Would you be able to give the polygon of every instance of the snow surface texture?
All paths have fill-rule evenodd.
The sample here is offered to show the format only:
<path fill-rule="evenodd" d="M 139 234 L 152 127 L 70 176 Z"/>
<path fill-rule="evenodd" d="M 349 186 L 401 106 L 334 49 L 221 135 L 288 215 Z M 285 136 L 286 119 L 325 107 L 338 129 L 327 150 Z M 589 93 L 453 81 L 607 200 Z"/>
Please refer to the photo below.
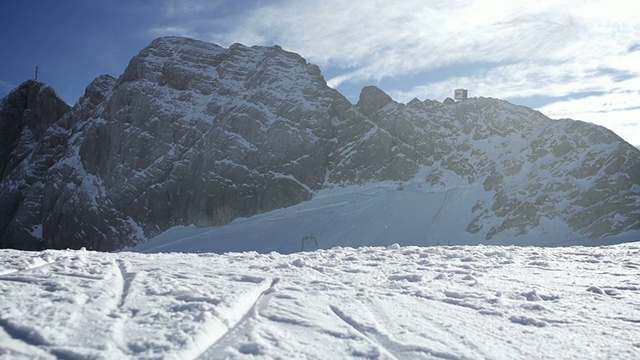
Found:
<path fill-rule="evenodd" d="M 315 359 L 362 358 L 399 359 L 567 358 L 640 359 L 640 242 L 605 247 L 579 247 L 551 248 L 480 246 L 468 247 L 390 247 L 338 248 L 289 255 L 248 253 L 208 254 L 167 254 L 109 253 L 46 250 L 42 252 L 0 251 L 0 357 L 13 359 L 144 358 L 191 359 L 244 358 L 284 359 L 303 358 Z"/>

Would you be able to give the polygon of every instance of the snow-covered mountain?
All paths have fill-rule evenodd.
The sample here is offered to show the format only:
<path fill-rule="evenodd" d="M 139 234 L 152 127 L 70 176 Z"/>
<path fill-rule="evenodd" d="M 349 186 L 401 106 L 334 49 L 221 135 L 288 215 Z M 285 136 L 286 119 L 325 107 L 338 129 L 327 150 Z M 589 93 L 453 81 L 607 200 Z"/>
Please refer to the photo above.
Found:
<path fill-rule="evenodd" d="M 413 100 L 407 104 L 397 103 L 378 88 L 365 86 L 355 106 L 327 85 L 318 68 L 301 57 L 276 47 L 248 47 L 237 44 L 227 48 L 191 39 L 172 37 L 157 39 L 135 56 L 118 80 L 104 75 L 89 85 L 83 97 L 42 134 L 19 158 L 18 146 L 8 147 L 9 160 L 19 164 L 5 170 L 0 185 L 2 246 L 30 249 L 80 247 L 109 250 L 140 243 L 172 227 L 188 225 L 206 226 L 226 224 L 239 217 L 246 217 L 306 202 L 326 189 L 391 181 L 400 186 L 405 182 L 429 190 L 459 188 L 474 189 L 449 195 L 462 200 L 450 215 L 462 220 L 463 235 L 479 242 L 501 238 L 521 238 L 542 232 L 547 223 L 560 224 L 571 233 L 562 237 L 593 239 L 640 231 L 640 151 L 600 126 L 569 120 L 554 121 L 531 109 L 488 98 L 474 98 L 457 103 Z M 23 91 L 26 83 L 2 100 L 0 119 L 2 131 L 17 120 L 4 114 L 16 107 L 14 93 Z M 444 202 L 436 200 L 428 205 L 428 211 L 437 210 Z"/>

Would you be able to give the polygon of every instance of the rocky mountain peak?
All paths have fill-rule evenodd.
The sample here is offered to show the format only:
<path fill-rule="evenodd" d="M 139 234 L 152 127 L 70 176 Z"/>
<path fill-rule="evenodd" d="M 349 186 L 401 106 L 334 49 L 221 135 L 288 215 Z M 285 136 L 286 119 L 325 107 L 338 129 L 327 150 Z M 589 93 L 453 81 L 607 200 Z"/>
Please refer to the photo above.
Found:
<path fill-rule="evenodd" d="M 217 45 L 186 38 L 176 37 L 163 37 L 155 40 L 138 54 L 132 58 L 120 79 L 119 83 L 141 80 L 146 80 L 161 85 L 165 85 L 180 90 L 184 90 L 188 88 L 198 88 L 198 84 L 192 84 L 196 74 L 203 75 L 211 74 L 213 69 L 222 59 L 226 52 L 223 48 Z M 210 87 L 199 88 L 200 92 L 210 94 L 212 91 Z M 210 76 L 205 77 L 198 83 L 206 83 Z"/>
<path fill-rule="evenodd" d="M 49 85 L 37 80 L 27 80 L 6 96 L 3 100 L 4 104 L 3 109 L 8 112 L 10 111 L 19 117 L 13 118 L 22 126 L 27 126 L 36 138 L 39 140 L 46 129 L 71 108 Z"/>
<path fill-rule="evenodd" d="M 279 46 L 269 47 L 255 46 L 249 47 L 237 43 L 232 45 L 227 49 L 214 44 L 182 37 L 163 37 L 155 40 L 131 60 L 124 73 L 119 79 L 119 83 L 141 80 L 145 80 L 177 90 L 190 90 L 206 95 L 218 94 L 225 95 L 230 92 L 239 92 L 258 85 L 267 80 L 281 82 L 281 86 L 293 85 L 299 81 L 292 81 L 294 76 L 313 82 L 324 81 L 317 66 L 308 64 L 300 55 L 282 50 Z M 279 72 L 284 76 L 283 80 L 273 76 Z"/>
<path fill-rule="evenodd" d="M 0 101 L 0 180 L 24 159 L 42 137 L 46 130 L 71 108 L 51 87 L 44 83 L 36 80 L 28 80 L 16 88 Z"/>
<path fill-rule="evenodd" d="M 361 112 L 367 116 L 371 115 L 393 101 L 393 99 L 382 90 L 375 86 L 365 86 L 361 91 L 357 105 Z"/>

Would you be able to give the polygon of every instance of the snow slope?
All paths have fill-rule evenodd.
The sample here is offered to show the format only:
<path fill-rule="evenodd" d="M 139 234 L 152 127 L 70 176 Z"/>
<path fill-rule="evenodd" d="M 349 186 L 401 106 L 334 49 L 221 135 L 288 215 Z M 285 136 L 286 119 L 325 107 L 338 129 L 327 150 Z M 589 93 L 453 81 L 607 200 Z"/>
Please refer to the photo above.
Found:
<path fill-rule="evenodd" d="M 371 358 L 388 359 L 505 359 L 545 358 L 640 359 L 640 242 L 606 247 L 537 248 L 533 247 L 462 246 L 337 248 L 286 255 L 276 253 L 180 254 L 99 253 L 73 250 L 33 252 L 0 249 L 0 358 L 5 359 L 118 359 L 122 358 L 211 359 L 301 359 Z"/>
<path fill-rule="evenodd" d="M 473 185 L 454 175 L 442 179 L 442 185 L 423 185 L 419 180 L 405 183 L 387 182 L 335 188 L 319 191 L 313 199 L 288 208 L 280 209 L 248 218 L 238 219 L 224 226 L 199 228 L 194 226 L 173 228 L 156 237 L 129 250 L 140 252 L 213 252 L 217 253 L 246 251 L 290 253 L 306 250 L 314 250 L 316 246 L 326 249 L 337 246 L 387 246 L 393 244 L 421 246 L 475 244 L 482 242 L 495 245 L 598 245 L 640 240 L 640 230 L 628 232 L 619 236 L 596 240 L 584 238 L 575 238 L 575 233 L 561 220 L 543 222 L 533 231 L 517 237 L 508 232 L 500 234 L 490 241 L 466 230 L 468 225 L 478 213 L 468 212 L 477 202 L 491 202 L 490 194 L 484 191 L 481 184 Z M 315 236 L 315 241 L 302 241 L 305 236 Z"/>

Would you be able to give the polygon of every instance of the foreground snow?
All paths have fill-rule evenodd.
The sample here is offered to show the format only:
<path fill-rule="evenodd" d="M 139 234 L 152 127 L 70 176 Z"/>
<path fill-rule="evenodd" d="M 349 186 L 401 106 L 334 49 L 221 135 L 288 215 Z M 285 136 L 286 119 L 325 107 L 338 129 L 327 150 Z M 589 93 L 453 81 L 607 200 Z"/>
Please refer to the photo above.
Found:
<path fill-rule="evenodd" d="M 0 356 L 4 358 L 169 358 L 173 359 L 244 358 L 311 358 L 330 359 L 358 357 L 392 359 L 442 358 L 449 359 L 508 358 L 640 358 L 640 242 L 606 247 L 547 248 L 475 246 L 463 247 L 391 247 L 339 248 L 287 255 L 274 253 L 182 254 L 99 253 L 82 251 L 48 251 L 40 252 L 0 251 Z"/>

